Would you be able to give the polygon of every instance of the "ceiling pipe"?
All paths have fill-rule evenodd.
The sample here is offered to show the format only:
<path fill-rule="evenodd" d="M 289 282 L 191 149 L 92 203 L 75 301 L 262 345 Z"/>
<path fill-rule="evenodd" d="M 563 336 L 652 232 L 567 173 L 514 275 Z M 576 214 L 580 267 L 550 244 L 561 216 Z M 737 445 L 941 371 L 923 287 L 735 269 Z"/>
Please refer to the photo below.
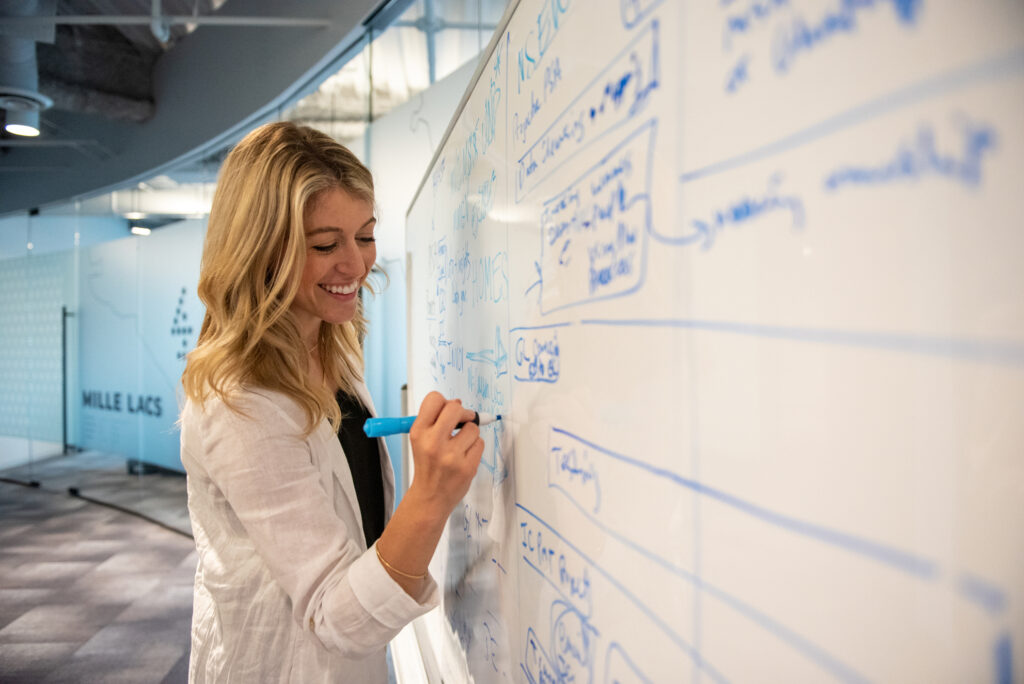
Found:
<path fill-rule="evenodd" d="M 162 18 L 161 4 L 161 0 L 152 0 L 151 11 L 150 29 L 155 38 L 162 44 L 166 44 L 170 38 L 170 25 Z"/>
<path fill-rule="evenodd" d="M 153 102 L 100 91 L 65 82 L 43 73 L 40 77 L 40 88 L 52 98 L 55 108 L 76 112 L 95 114 L 113 120 L 140 123 L 149 119 L 156 112 Z"/>
<path fill-rule="evenodd" d="M 5 130 L 13 134 L 23 136 L 37 136 L 39 132 L 39 112 L 53 105 L 52 101 L 38 92 L 38 68 L 36 60 L 36 36 L 30 34 L 26 37 L 5 34 L 0 36 L 0 108 L 4 109 L 6 115 Z M 23 17 L 36 15 L 41 9 L 37 0 L 8 0 L 0 5 L 0 15 L 11 17 Z"/>

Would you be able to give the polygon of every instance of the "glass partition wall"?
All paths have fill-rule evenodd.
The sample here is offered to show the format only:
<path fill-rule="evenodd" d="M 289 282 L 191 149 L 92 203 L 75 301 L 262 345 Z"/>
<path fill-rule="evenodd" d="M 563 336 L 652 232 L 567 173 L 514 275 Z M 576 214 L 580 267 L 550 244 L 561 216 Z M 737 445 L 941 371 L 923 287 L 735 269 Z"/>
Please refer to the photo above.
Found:
<path fill-rule="evenodd" d="M 74 202 L 0 220 L 0 283 L 4 287 L 0 299 L 0 402 L 0 478 L 54 492 L 90 498 L 134 511 L 151 512 L 156 520 L 189 531 L 173 422 L 176 415 L 174 375 L 158 392 L 146 392 L 148 383 L 139 376 L 147 356 L 161 351 L 152 338 L 153 316 L 167 306 L 150 300 L 163 295 L 160 273 L 143 257 L 153 249 L 136 234 L 154 218 L 129 219 L 117 212 L 117 202 L 137 188 L 86 201 Z M 157 482 L 168 476 L 175 481 L 173 500 L 153 504 L 163 489 Z M 181 241 L 181 230 L 164 238 L 164 243 Z M 166 413 L 160 425 L 146 424 L 161 413 Z M 161 441 L 169 443 L 161 454 L 152 444 Z M 190 252 L 179 261 L 196 261 Z M 174 253 L 164 244 L 164 255 Z M 161 478 L 143 477 L 157 472 Z"/>
<path fill-rule="evenodd" d="M 74 298 L 73 266 L 74 238 L 66 233 L 57 236 L 37 212 L 4 221 L 2 228 L 3 241 L 0 245 L 0 285 L 4 294 L 0 302 L 0 345 L 6 352 L 0 356 L 0 469 L 25 466 L 30 474 L 35 462 L 63 453 L 68 420 L 62 402 L 67 365 L 75 360 L 67 357 L 68 340 L 65 335 L 67 304 Z"/>
<path fill-rule="evenodd" d="M 0 478 L 85 498 L 138 513 L 187 534 L 190 530 L 176 425 L 185 355 L 195 344 L 204 311 L 195 291 L 207 214 L 224 148 L 199 161 L 112 193 L 0 219 L 0 427 Z M 302 90 L 304 95 L 278 111 L 278 117 L 317 127 L 348 145 L 378 175 L 379 199 L 392 226 L 379 234 L 379 252 L 392 280 L 389 289 L 372 305 L 371 317 L 391 334 L 391 341 L 366 352 L 376 386 L 370 385 L 379 411 L 399 411 L 398 398 L 404 378 L 404 210 L 422 174 L 418 169 L 402 169 L 403 176 L 387 168 L 388 146 L 373 140 L 378 125 L 381 139 L 396 140 L 395 132 L 428 126 L 422 161 L 424 169 L 465 84 L 451 79 L 454 71 L 470 69 L 504 12 L 505 0 L 403 0 L 383 5 L 356 46 Z M 410 116 L 409 101 L 433 90 L 448 106 Z M 400 440 L 390 445 L 400 483 Z"/>

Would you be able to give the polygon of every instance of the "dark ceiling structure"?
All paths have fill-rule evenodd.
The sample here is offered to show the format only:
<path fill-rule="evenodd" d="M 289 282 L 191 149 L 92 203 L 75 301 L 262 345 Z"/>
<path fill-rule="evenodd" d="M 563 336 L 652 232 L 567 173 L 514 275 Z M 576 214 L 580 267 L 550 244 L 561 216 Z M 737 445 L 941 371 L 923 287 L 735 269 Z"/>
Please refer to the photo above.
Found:
<path fill-rule="evenodd" d="M 3 0 L 0 4 L 0 108 L 6 124 L 37 121 L 38 137 L 25 137 L 0 128 L 0 216 L 102 192 L 212 156 L 216 162 L 224 147 L 249 128 L 269 119 L 307 83 L 356 46 L 364 26 L 382 0 L 306 0 L 294 3 L 258 0 Z"/>

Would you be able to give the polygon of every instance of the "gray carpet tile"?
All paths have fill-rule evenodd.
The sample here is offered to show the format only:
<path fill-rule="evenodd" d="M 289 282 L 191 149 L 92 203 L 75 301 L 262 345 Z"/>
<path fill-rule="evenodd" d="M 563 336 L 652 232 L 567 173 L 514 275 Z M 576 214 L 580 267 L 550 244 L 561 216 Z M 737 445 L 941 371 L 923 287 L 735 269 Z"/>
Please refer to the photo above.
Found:
<path fill-rule="evenodd" d="M 44 484 L 42 490 L 0 482 L 0 682 L 115 682 L 179 684 L 187 680 L 192 591 L 196 557 L 193 540 L 142 518 L 67 495 Z M 180 490 L 177 495 L 162 498 L 165 505 L 184 508 L 184 478 L 173 477 L 173 482 Z M 73 479 L 67 458 L 59 463 L 63 478 Z M 166 513 L 163 520 L 182 521 L 182 510 Z M 85 463 L 92 468 L 96 458 Z"/>
<path fill-rule="evenodd" d="M 42 643 L 18 643 L 10 644 L 0 643 L 0 681 L 9 682 L 35 682 L 43 679 L 60 664 L 67 661 L 78 647 L 76 642 L 52 642 Z"/>
<path fill-rule="evenodd" d="M 111 504 L 142 514 L 172 528 L 190 533 L 184 474 L 165 471 L 128 470 L 136 463 L 126 461 L 124 456 L 94 451 L 85 451 L 73 454 L 55 456 L 12 468 L 0 470 L 0 477 L 26 482 L 37 481 L 48 491 L 67 492 L 69 488 L 75 488 L 81 496 Z M 3 503 L 0 501 L 0 516 L 5 516 Z M 69 507 L 81 500 L 70 499 Z M 60 522 L 54 521 L 50 524 L 60 526 Z"/>

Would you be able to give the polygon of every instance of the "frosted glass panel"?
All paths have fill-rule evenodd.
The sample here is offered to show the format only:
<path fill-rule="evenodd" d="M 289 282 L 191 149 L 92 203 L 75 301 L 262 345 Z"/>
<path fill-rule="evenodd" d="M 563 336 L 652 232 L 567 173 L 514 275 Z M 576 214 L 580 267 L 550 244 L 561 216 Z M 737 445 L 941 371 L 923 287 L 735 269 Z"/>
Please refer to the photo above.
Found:
<path fill-rule="evenodd" d="M 0 341 L 0 435 L 56 442 L 62 441 L 61 376 L 61 308 L 68 301 L 72 287 L 72 252 L 0 260 Z"/>

